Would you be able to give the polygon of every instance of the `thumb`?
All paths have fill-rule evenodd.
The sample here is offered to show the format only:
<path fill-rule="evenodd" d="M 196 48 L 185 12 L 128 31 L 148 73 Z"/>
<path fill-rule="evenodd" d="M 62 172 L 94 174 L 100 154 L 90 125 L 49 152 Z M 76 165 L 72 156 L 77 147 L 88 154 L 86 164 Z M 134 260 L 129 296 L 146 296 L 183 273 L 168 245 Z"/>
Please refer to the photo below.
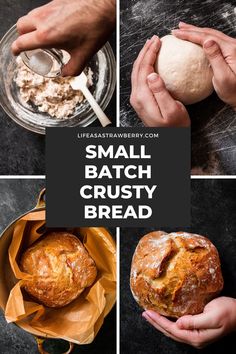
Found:
<path fill-rule="evenodd" d="M 213 40 L 208 40 L 204 42 L 203 47 L 203 48 L 212 68 L 215 80 L 222 82 L 223 78 L 228 74 L 230 74 L 231 71 L 223 56 L 219 45 Z"/>
<path fill-rule="evenodd" d="M 174 104 L 175 106 L 175 101 L 166 88 L 164 81 L 161 78 L 157 73 L 152 73 L 148 75 L 147 80 L 148 85 L 150 90 L 151 90 L 159 105 L 163 105 L 168 106 L 172 104 L 173 105 Z"/>
<path fill-rule="evenodd" d="M 75 76 L 81 74 L 86 64 L 86 62 L 85 57 L 80 54 L 82 53 L 74 52 L 69 54 L 71 54 L 71 57 L 67 64 L 63 67 L 62 72 L 62 76 Z"/>
<path fill-rule="evenodd" d="M 181 329 L 189 330 L 200 329 L 212 329 L 216 327 L 216 321 L 214 312 L 203 312 L 203 313 L 196 315 L 187 315 L 180 318 L 176 321 L 177 326 Z"/>

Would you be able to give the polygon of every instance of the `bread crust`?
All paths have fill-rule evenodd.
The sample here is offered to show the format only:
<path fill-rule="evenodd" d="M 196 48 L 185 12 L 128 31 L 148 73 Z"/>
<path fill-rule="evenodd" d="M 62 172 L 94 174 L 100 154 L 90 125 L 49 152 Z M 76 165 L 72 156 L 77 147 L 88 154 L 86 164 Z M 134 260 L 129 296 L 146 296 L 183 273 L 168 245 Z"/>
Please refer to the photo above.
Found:
<path fill-rule="evenodd" d="M 88 253 L 83 245 L 77 237 L 67 232 L 49 232 L 35 243 L 23 253 L 20 262 L 20 266 L 22 271 L 33 276 L 28 280 L 24 280 L 23 286 L 27 293 L 31 295 L 37 301 L 48 307 L 58 308 L 66 305 L 75 299 L 82 293 L 84 289 L 92 285 L 97 275 L 97 271 L 95 263 Z"/>
<path fill-rule="evenodd" d="M 223 280 L 218 252 L 214 245 L 205 237 L 200 235 L 183 232 L 175 232 L 168 234 L 162 231 L 155 231 L 144 236 L 139 242 L 134 253 L 131 268 L 130 285 L 133 296 L 140 306 L 147 310 L 153 310 L 165 316 L 177 318 L 187 314 L 196 314 L 202 312 L 206 304 L 219 294 L 223 287 Z"/>

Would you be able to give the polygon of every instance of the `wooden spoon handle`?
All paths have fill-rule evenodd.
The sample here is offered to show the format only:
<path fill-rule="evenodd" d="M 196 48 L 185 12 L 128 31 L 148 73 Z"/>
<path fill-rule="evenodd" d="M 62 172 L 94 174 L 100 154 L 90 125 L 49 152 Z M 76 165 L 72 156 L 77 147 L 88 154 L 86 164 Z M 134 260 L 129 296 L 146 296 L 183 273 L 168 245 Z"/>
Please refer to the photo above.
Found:
<path fill-rule="evenodd" d="M 98 118 L 102 126 L 105 127 L 110 124 L 111 124 L 111 121 L 109 119 L 98 104 L 89 90 L 86 86 L 83 86 L 83 89 L 81 86 L 81 91 L 82 91 L 85 97 L 94 111 Z"/>

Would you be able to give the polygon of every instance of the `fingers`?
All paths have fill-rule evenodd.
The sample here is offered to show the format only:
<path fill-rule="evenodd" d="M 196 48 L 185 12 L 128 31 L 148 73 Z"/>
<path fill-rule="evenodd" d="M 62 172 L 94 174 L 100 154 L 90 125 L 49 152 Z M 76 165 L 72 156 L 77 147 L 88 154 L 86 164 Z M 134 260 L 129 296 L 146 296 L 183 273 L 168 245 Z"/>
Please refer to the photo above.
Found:
<path fill-rule="evenodd" d="M 209 35 L 213 35 L 218 37 L 222 39 L 223 40 L 229 41 L 235 44 L 236 40 L 233 38 L 226 35 L 222 32 L 214 29 L 208 28 L 203 28 L 192 25 L 182 22 L 179 23 L 179 28 L 185 30 L 193 30 L 199 32 L 205 33 Z"/>
<path fill-rule="evenodd" d="M 208 40 L 213 40 L 217 41 L 218 45 L 221 47 L 227 44 L 224 40 L 213 35 L 211 35 L 207 33 L 189 30 L 180 30 L 176 29 L 178 30 L 172 30 L 172 34 L 176 36 L 177 38 L 189 41 L 199 45 L 203 46 L 204 42 Z"/>
<path fill-rule="evenodd" d="M 223 334 L 220 328 L 215 329 L 211 329 L 195 330 L 194 329 L 188 330 L 184 329 L 180 329 L 177 322 L 173 322 L 162 316 L 152 311 L 145 311 L 143 317 L 147 319 L 149 323 L 150 323 L 157 329 L 167 336 L 177 341 L 186 343 L 200 349 L 218 338 Z"/>
<path fill-rule="evenodd" d="M 149 39 L 140 52 L 135 62 L 134 63 L 132 72 L 131 76 L 132 88 L 133 93 L 135 93 L 141 85 L 146 85 L 146 78 L 149 73 L 154 71 L 154 65 L 160 45 L 160 40 L 157 36 L 153 36 L 150 41 Z"/>
<path fill-rule="evenodd" d="M 149 48 L 152 44 L 154 42 L 160 41 L 158 37 L 159 36 L 154 35 L 150 40 L 148 39 L 144 46 L 141 50 L 135 62 L 134 63 L 134 67 L 138 69 L 140 64 L 143 60 Z"/>
<path fill-rule="evenodd" d="M 143 318 L 144 318 L 153 326 L 159 331 L 163 333 L 166 336 L 176 341 L 181 342 L 183 342 L 180 339 L 172 335 L 171 333 L 164 329 L 155 322 L 157 321 L 155 321 L 151 318 L 147 312 L 145 312 L 142 314 Z"/>
<path fill-rule="evenodd" d="M 145 55 L 148 49 L 152 42 L 152 38 L 150 41 L 149 38 L 140 52 L 138 56 L 133 65 L 132 73 L 131 75 L 132 89 L 134 89 L 134 91 L 137 87 L 138 76 L 140 63 L 142 62 L 143 58 Z"/>
<path fill-rule="evenodd" d="M 218 328 L 219 327 L 217 323 L 216 322 L 216 317 L 214 313 L 212 312 L 205 312 L 198 315 L 187 315 L 180 318 L 176 321 L 178 328 L 183 329 L 189 330 L 210 329 Z"/>
<path fill-rule="evenodd" d="M 180 30 L 173 30 L 172 33 L 178 38 L 198 44 L 202 46 L 213 70 L 214 75 L 212 80 L 215 91 L 222 100 L 233 107 L 235 107 L 235 93 L 236 71 L 235 51 L 236 45 L 236 40 L 230 37 L 229 37 L 218 31 L 207 28 L 202 29 L 198 27 L 182 23 L 180 23 Z"/>
<path fill-rule="evenodd" d="M 159 50 L 161 45 L 160 39 L 156 36 L 153 37 L 151 44 L 147 50 L 147 51 L 144 56 L 142 61 L 140 63 L 139 68 L 138 81 L 138 85 L 142 85 L 146 81 L 149 74 L 154 72 L 154 66 L 157 56 Z"/>
<path fill-rule="evenodd" d="M 159 127 L 164 125 L 164 121 L 157 103 L 147 85 L 146 85 L 142 87 L 140 87 L 134 94 L 132 90 L 132 92 L 130 98 L 130 103 L 138 115 L 142 120 L 145 125 L 149 127 Z"/>
<path fill-rule="evenodd" d="M 171 114 L 176 108 L 176 102 L 167 90 L 163 81 L 159 75 L 155 73 L 152 73 L 147 77 L 148 85 L 154 96 L 156 100 L 157 101 L 162 114 L 162 116 L 167 116 Z"/>
<path fill-rule="evenodd" d="M 190 126 L 190 121 L 186 110 L 182 104 L 174 99 L 168 91 L 163 81 L 159 75 L 155 73 L 151 73 L 147 78 L 149 88 L 152 92 L 160 110 L 161 114 L 163 118 L 169 125 L 174 126 Z"/>
<path fill-rule="evenodd" d="M 214 75 L 214 80 L 219 81 L 217 82 L 222 82 L 226 79 L 224 78 L 229 78 L 233 73 L 223 57 L 221 50 L 219 46 L 215 41 L 211 40 L 207 40 L 207 41 L 203 43 L 203 48 L 208 59 L 211 65 Z"/>
<path fill-rule="evenodd" d="M 15 40 L 12 45 L 12 51 L 14 55 L 18 55 L 19 54 L 23 51 L 27 50 L 31 50 L 39 48 L 43 45 L 42 44 L 38 37 L 35 30 L 34 32 L 27 33 L 22 35 Z"/>
<path fill-rule="evenodd" d="M 163 119 L 160 112 L 158 105 L 153 96 L 148 86 L 147 81 L 147 75 L 154 71 L 154 65 L 160 45 L 160 41 L 157 36 L 153 36 L 150 40 L 147 41 L 140 53 L 134 64 L 131 77 L 132 85 L 132 90 L 130 100 L 132 106 L 142 119 L 145 125 L 150 126 L 155 126 L 163 124 Z"/>
<path fill-rule="evenodd" d="M 80 75 L 86 65 L 88 60 L 86 58 L 83 52 L 83 47 L 81 47 L 79 51 L 70 52 L 71 57 L 67 64 L 63 67 L 62 72 L 62 76 L 73 76 Z"/>
<path fill-rule="evenodd" d="M 167 335 L 173 339 L 180 341 L 186 341 L 186 335 L 189 331 L 182 330 L 177 327 L 175 323 L 169 320 L 165 317 L 160 315 L 157 313 L 153 311 L 145 311 L 144 315 L 146 319 L 150 318 L 152 321 L 154 326 L 163 333 Z"/>
<path fill-rule="evenodd" d="M 21 35 L 36 30 L 36 25 L 34 20 L 29 16 L 22 16 L 17 22 L 17 30 L 20 36 Z"/>

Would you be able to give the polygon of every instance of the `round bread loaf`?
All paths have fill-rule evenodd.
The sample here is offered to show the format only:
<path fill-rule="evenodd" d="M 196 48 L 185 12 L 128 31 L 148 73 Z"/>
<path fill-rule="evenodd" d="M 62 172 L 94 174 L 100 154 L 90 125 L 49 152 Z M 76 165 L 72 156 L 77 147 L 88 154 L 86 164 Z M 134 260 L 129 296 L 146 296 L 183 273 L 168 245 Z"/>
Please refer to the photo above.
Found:
<path fill-rule="evenodd" d="M 77 237 L 66 232 L 50 232 L 36 242 L 22 254 L 20 263 L 22 271 L 32 276 L 29 280 L 25 280 L 23 287 L 34 299 L 45 306 L 57 308 L 65 306 L 78 297 L 83 291 L 87 287 L 91 286 L 96 279 L 97 271 L 95 263 L 88 253 L 83 245 Z"/>
<path fill-rule="evenodd" d="M 223 279 L 221 271 L 219 256 L 216 248 L 208 239 L 200 235 L 183 232 L 175 232 L 168 234 L 161 231 L 156 231 L 148 234 L 140 240 L 134 254 L 131 269 L 130 283 L 133 296 L 140 306 L 147 310 L 153 310 L 165 316 L 177 318 L 187 314 L 194 314 L 201 313 L 208 302 L 216 296 L 223 289 Z"/>

